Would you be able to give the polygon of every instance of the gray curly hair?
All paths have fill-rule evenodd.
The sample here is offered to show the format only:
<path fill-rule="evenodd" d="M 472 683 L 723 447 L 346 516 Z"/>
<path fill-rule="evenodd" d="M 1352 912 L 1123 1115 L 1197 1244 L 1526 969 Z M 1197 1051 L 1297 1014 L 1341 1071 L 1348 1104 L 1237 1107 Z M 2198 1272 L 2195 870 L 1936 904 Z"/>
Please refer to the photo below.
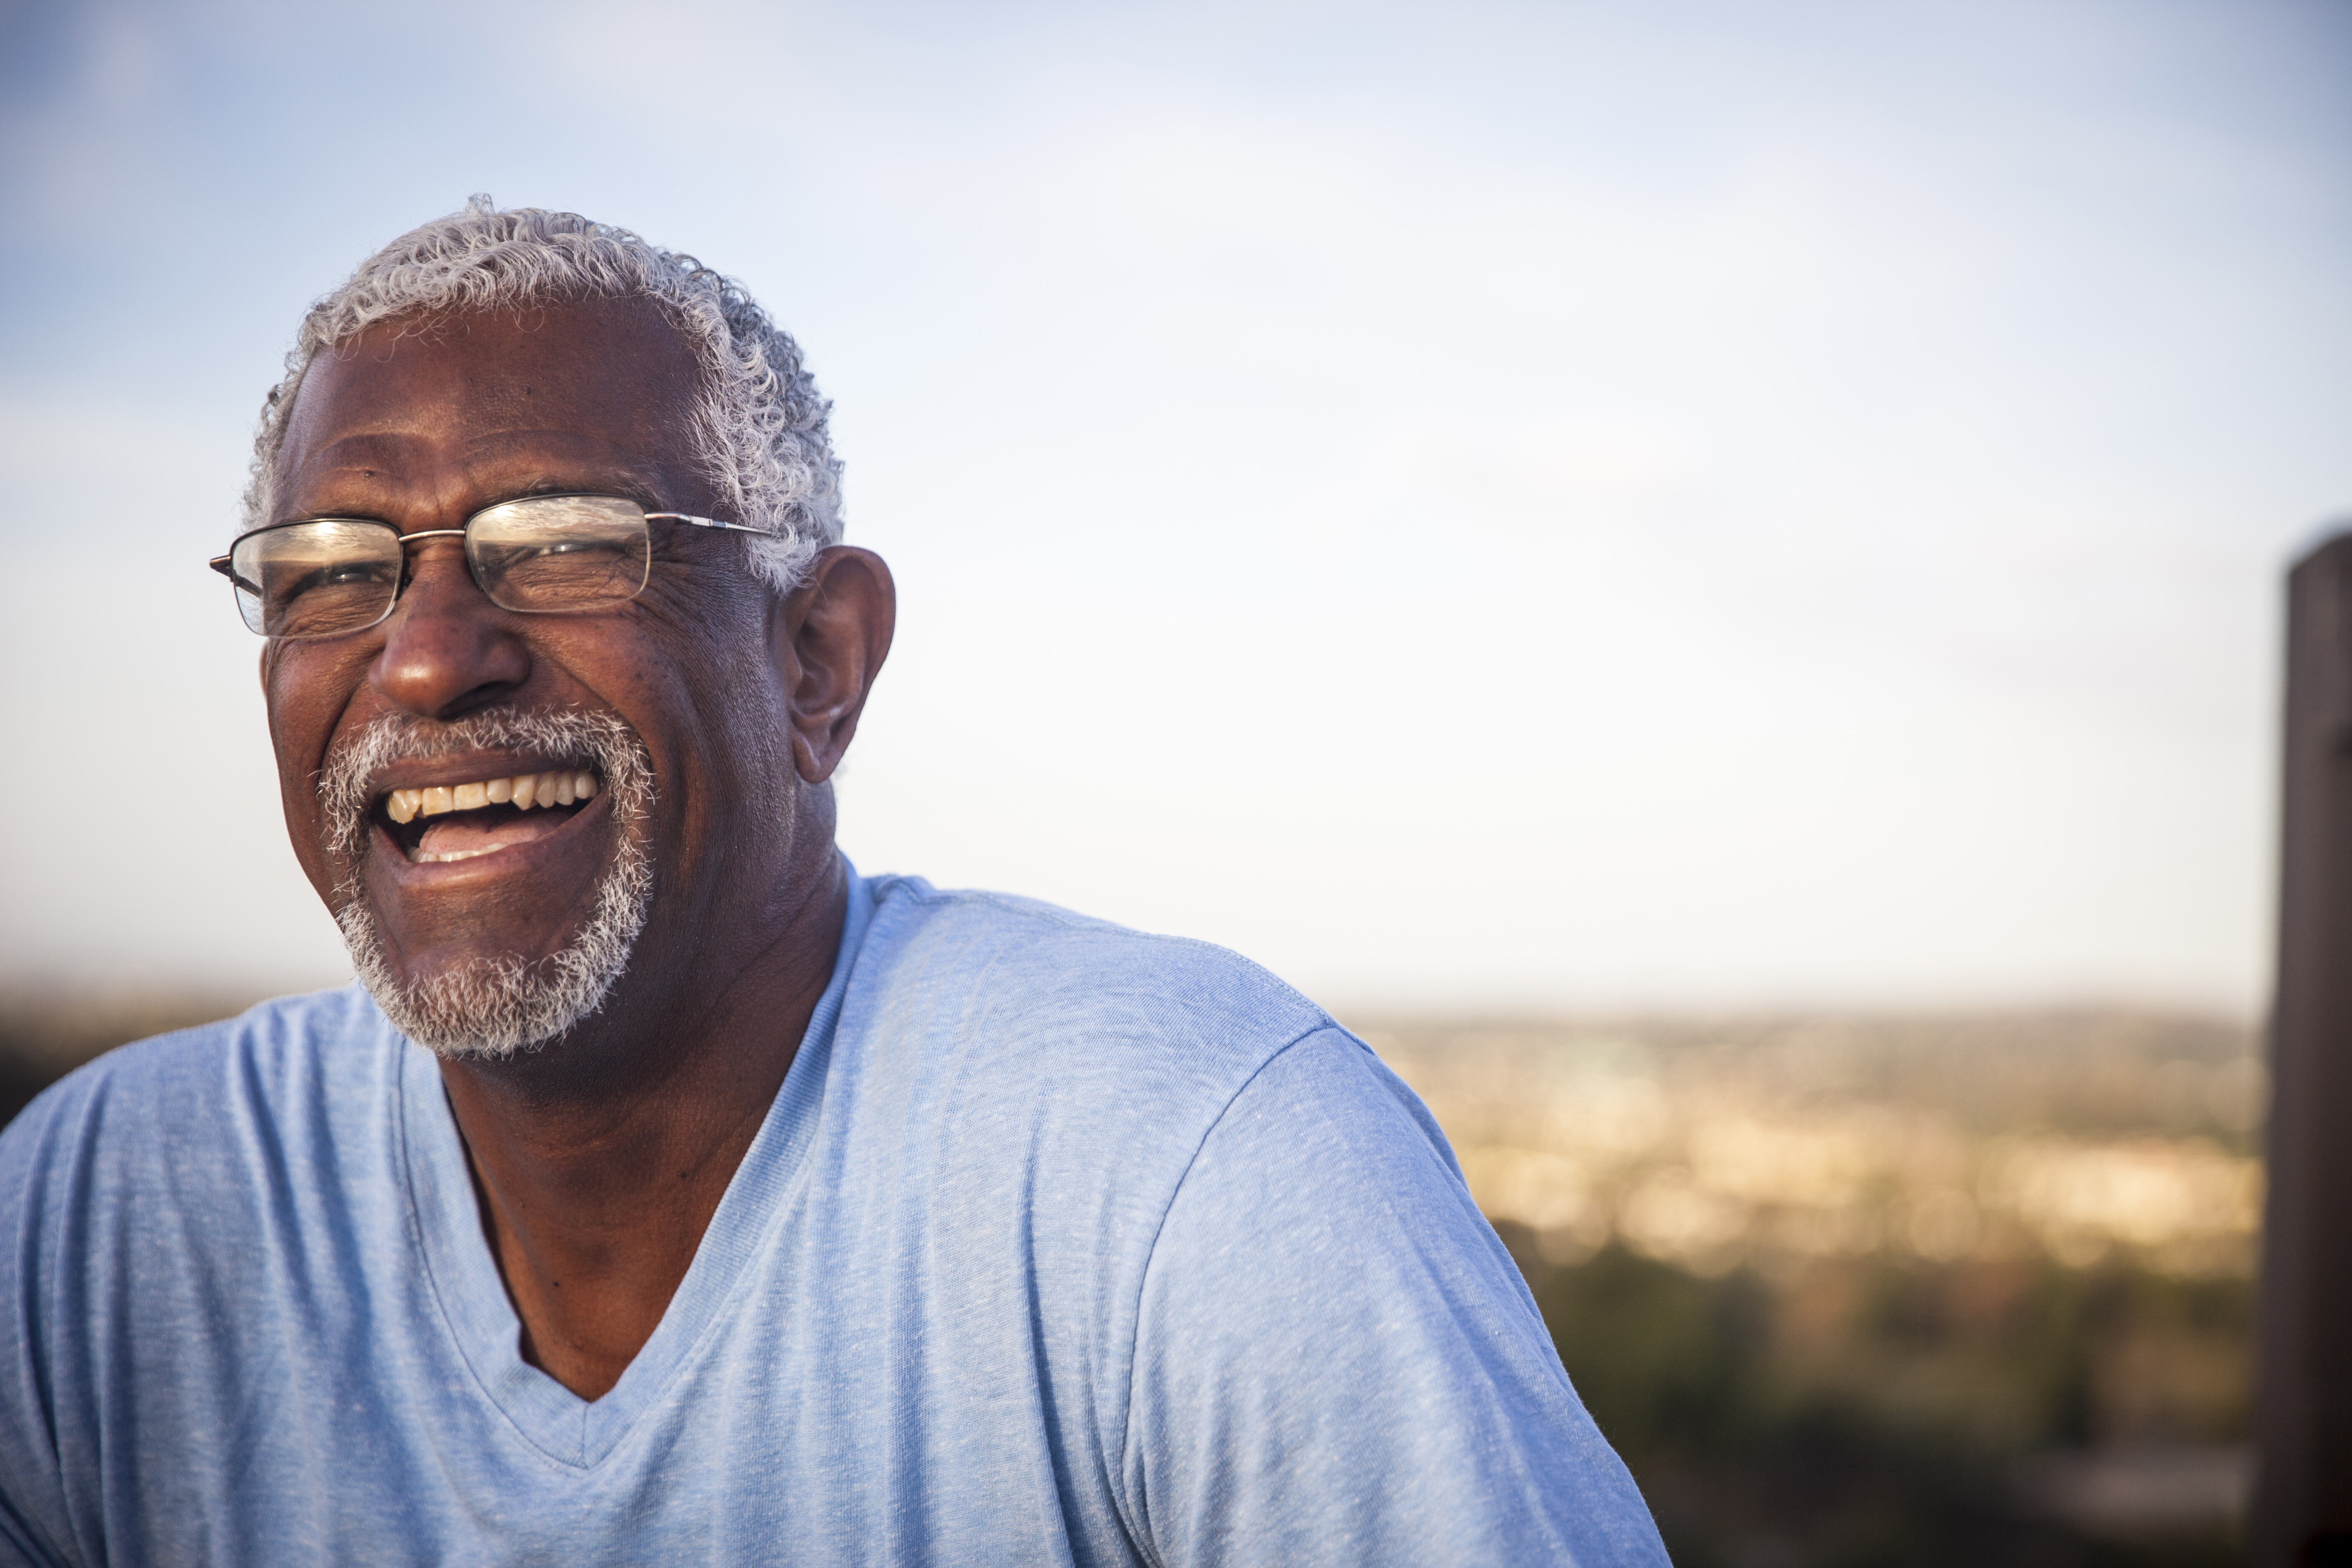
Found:
<path fill-rule="evenodd" d="M 656 247 L 628 230 L 594 223 L 575 214 L 525 207 L 499 211 L 488 195 L 475 195 L 461 211 L 421 226 L 369 257 L 340 289 L 311 305 L 286 362 L 286 374 L 263 401 L 244 508 L 248 530 L 273 521 L 275 471 L 294 396 L 314 358 L 383 321 L 405 315 L 516 309 L 555 300 L 643 297 L 665 310 L 708 374 L 689 425 L 697 459 L 735 521 L 778 531 L 774 538 L 743 535 L 751 570 L 780 594 L 794 589 L 816 552 L 840 540 L 840 465 L 828 441 L 829 403 L 819 393 L 793 338 L 777 326 L 740 286 L 687 256 Z"/>

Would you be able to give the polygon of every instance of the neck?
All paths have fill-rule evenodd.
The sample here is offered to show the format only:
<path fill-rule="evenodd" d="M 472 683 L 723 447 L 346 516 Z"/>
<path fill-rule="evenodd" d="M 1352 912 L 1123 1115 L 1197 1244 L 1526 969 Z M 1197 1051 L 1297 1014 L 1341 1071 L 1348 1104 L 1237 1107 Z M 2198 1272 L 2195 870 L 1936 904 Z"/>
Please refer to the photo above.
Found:
<path fill-rule="evenodd" d="M 660 1321 L 726 1189 L 778 1092 L 834 967 L 846 909 L 846 879 L 828 840 L 821 861 L 779 881 L 803 895 L 742 925 L 708 921 L 670 984 L 632 984 L 637 971 L 667 968 L 648 952 L 589 1025 L 530 1055 L 499 1062 L 443 1060 L 442 1078 L 472 1165 L 485 1230 L 520 1320 L 524 1357 L 586 1400 L 599 1397 L 614 1384 Z M 725 941 L 726 932 L 749 929 L 749 940 Z"/>

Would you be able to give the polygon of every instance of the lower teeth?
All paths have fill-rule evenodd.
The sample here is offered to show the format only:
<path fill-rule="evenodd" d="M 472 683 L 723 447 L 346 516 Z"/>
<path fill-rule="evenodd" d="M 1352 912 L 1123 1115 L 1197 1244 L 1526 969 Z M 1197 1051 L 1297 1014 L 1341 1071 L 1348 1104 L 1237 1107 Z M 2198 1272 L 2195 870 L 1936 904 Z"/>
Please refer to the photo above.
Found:
<path fill-rule="evenodd" d="M 408 857 L 413 863 L 448 863 L 494 853 L 506 847 L 502 845 L 482 849 L 462 850 L 437 853 L 425 850 L 421 847 L 408 851 Z"/>

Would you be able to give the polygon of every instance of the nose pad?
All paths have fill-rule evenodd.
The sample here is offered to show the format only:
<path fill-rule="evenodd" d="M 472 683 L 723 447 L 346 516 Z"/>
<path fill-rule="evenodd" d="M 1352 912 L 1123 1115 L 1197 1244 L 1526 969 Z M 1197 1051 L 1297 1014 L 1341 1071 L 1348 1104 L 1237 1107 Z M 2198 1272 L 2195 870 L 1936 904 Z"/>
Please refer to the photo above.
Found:
<path fill-rule="evenodd" d="M 405 586 L 384 626 L 384 642 L 371 671 L 371 683 L 389 702 L 421 716 L 439 720 L 455 719 L 522 685 L 531 671 L 530 652 L 509 626 L 507 613 L 495 606 L 474 583 L 459 541 L 437 538 L 415 548 L 410 555 Z"/>

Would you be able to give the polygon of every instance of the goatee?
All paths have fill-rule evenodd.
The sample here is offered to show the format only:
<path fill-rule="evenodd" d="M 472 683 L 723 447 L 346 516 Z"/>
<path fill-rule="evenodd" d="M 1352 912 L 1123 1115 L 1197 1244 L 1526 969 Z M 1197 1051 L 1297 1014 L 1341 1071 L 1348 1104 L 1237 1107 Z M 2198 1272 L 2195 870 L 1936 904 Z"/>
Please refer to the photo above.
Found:
<path fill-rule="evenodd" d="M 347 878 L 337 889 L 336 916 L 357 974 L 389 1020 L 404 1034 L 446 1058 L 499 1059 L 541 1048 L 594 1014 L 625 970 L 646 918 L 653 885 L 652 861 L 633 828 L 646 818 L 653 798 L 651 759 L 633 731 L 611 714 L 566 711 L 520 713 L 493 710 L 447 723 L 404 715 L 386 715 L 330 757 L 320 785 L 320 805 Z M 393 763 L 485 749 L 520 751 L 558 763 L 590 763 L 600 773 L 616 827 L 614 861 L 597 888 L 593 910 L 582 931 L 555 953 L 533 959 L 488 954 L 422 979 L 402 980 L 387 962 L 382 935 L 358 877 L 373 830 L 370 781 Z"/>

